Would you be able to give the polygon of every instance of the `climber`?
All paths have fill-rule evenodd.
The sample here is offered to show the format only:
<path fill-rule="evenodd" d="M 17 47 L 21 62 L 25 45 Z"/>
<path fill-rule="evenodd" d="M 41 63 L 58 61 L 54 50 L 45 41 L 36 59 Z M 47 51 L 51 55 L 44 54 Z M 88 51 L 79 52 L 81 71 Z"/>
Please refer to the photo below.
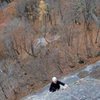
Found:
<path fill-rule="evenodd" d="M 60 89 L 63 89 L 63 90 L 68 88 L 68 85 L 56 79 L 58 78 L 54 77 L 52 78 L 52 82 L 49 89 L 50 92 L 54 92 Z M 62 85 L 62 88 L 61 87 L 60 85 Z"/>

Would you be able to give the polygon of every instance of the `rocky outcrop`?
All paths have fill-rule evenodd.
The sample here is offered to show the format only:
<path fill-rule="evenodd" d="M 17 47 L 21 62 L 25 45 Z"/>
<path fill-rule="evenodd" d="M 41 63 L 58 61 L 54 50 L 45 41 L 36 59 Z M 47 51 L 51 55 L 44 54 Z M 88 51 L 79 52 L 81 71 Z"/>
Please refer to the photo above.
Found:
<path fill-rule="evenodd" d="M 26 97 L 21 100 L 99 100 L 100 98 L 100 72 L 99 74 L 100 70 L 100 62 L 97 62 L 97 63 L 90 65 L 85 68 L 80 70 L 74 74 L 69 75 L 63 78 L 62 81 L 68 84 L 69 86 L 69 88 L 65 90 L 60 90 L 54 93 L 49 93 L 48 91 L 49 85 L 46 87 L 39 93 L 32 95 Z"/>

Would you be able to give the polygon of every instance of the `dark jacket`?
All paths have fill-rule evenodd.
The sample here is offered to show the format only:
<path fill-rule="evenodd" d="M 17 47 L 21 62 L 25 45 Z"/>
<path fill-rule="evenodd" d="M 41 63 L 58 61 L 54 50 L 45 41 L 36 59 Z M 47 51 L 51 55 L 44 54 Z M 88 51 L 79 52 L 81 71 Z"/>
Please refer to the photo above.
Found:
<path fill-rule="evenodd" d="M 65 84 L 59 81 L 56 82 L 58 83 L 54 83 L 52 82 L 49 89 L 50 92 L 55 92 L 55 91 L 60 89 L 60 85 L 63 85 L 64 87 Z"/>

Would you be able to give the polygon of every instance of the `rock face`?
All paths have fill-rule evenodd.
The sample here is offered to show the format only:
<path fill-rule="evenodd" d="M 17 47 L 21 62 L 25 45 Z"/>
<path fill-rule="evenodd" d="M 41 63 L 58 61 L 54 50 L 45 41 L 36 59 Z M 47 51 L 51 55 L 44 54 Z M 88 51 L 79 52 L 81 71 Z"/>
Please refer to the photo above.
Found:
<path fill-rule="evenodd" d="M 63 78 L 62 81 L 68 84 L 70 88 L 65 90 L 61 90 L 54 93 L 49 93 L 48 91 L 49 85 L 47 86 L 39 93 L 25 97 L 26 98 L 22 98 L 22 100 L 100 100 L 100 62 L 97 62 L 97 63 L 90 65 L 74 74 L 72 74 Z"/>
<path fill-rule="evenodd" d="M 70 5 L 71 1 L 79 1 L 77 0 L 62 0 L 61 7 L 62 11 L 63 11 L 62 15 L 65 17 L 61 18 L 60 13 L 59 5 L 57 0 L 44 0 L 48 3 L 48 7 L 50 7 L 50 14 L 51 18 L 46 18 L 46 23 L 44 24 L 42 28 L 38 19 L 39 15 L 38 14 L 38 2 L 41 0 L 0 0 L 2 3 L 0 1 L 0 100 L 18 100 L 22 97 L 27 95 L 34 91 L 34 92 L 43 87 L 43 85 L 48 83 L 51 76 L 54 75 L 58 76 L 58 77 L 63 74 L 68 73 L 74 69 L 79 63 L 81 64 L 85 64 L 85 60 L 83 57 L 78 59 L 76 56 L 76 47 L 80 46 L 81 44 L 77 45 L 77 42 L 82 43 L 82 47 L 77 51 L 83 51 L 78 53 L 81 55 L 81 52 L 85 57 L 84 50 L 84 43 L 85 43 L 83 38 L 81 42 L 80 40 L 81 36 L 84 30 L 80 27 L 75 25 L 75 28 L 72 26 L 70 26 L 73 20 L 73 11 L 73 7 L 72 7 L 74 3 Z M 100 79 L 100 73 L 99 75 L 100 69 L 95 66 L 99 66 L 100 64 L 96 65 L 91 67 L 91 66 L 84 70 L 80 71 L 76 74 L 71 76 L 65 77 L 63 81 L 64 81 L 70 85 L 76 82 L 82 78 L 85 80 L 84 78 L 88 76 L 90 76 L 94 79 Z M 45 93 L 49 90 L 47 86 L 46 88 L 43 92 L 38 95 L 36 93 L 36 97 L 33 95 L 32 99 L 35 100 L 39 99 L 40 100 L 42 99 L 47 100 L 52 94 L 49 94 Z M 58 98 L 56 99 L 59 100 L 58 97 L 62 96 L 57 94 L 61 93 L 63 97 L 63 94 L 69 95 L 69 94 L 63 91 L 62 92 L 58 92 L 54 94 L 53 94 L 52 99 Z M 42 31 L 46 31 L 45 37 L 41 36 L 42 32 Z M 76 98 L 72 96 L 68 96 L 73 99 L 74 98 Z M 47 28 L 46 30 L 45 29 L 45 24 Z M 48 16 L 49 14 L 49 8 L 48 10 Z M 73 45 L 74 46 L 70 48 L 71 45 Z M 72 28 L 74 28 L 75 29 L 69 30 Z M 73 37 L 72 42 L 71 41 L 71 37 L 72 39 Z M 72 16 L 71 20 L 69 17 L 71 17 Z M 70 46 L 67 46 L 67 44 L 70 45 Z M 93 32 L 93 36 L 95 36 L 94 34 Z M 73 35 L 71 34 L 75 34 L 75 36 Z M 75 59 L 74 57 L 73 55 L 75 55 Z M 89 51 L 92 51 L 92 47 L 91 50 Z M 78 30 L 76 30 L 77 27 Z M 75 39 L 75 44 L 74 42 Z M 98 45 L 100 44 L 95 44 Z M 75 51 L 74 49 L 75 46 Z"/>

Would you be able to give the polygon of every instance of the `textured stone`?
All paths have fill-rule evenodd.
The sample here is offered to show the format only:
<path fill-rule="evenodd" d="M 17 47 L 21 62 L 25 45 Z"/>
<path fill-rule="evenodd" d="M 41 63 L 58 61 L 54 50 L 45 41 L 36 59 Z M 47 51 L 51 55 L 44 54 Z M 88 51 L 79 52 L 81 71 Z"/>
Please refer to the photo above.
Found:
<path fill-rule="evenodd" d="M 90 65 L 83 69 L 79 71 L 74 74 L 67 76 L 62 79 L 62 81 L 68 84 L 70 88 L 65 90 L 60 90 L 56 92 L 52 93 L 48 92 L 49 84 L 47 87 L 43 88 L 43 90 L 41 92 L 37 93 L 34 95 L 28 96 L 22 99 L 23 100 L 100 100 L 100 79 L 99 81 L 100 77 L 100 64 L 98 61 L 96 64 Z"/>

